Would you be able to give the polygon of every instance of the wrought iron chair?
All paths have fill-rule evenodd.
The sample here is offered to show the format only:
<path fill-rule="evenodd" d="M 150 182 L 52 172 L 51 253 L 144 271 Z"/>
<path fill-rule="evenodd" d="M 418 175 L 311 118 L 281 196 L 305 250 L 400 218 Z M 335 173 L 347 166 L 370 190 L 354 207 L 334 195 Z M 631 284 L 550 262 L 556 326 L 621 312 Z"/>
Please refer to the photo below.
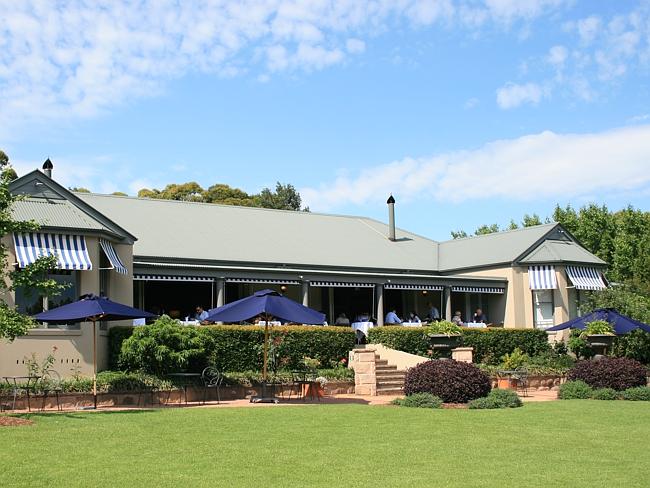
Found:
<path fill-rule="evenodd" d="M 203 404 L 205 404 L 207 397 L 207 392 L 211 389 L 215 389 L 217 397 L 217 403 L 220 404 L 220 387 L 223 381 L 223 376 L 216 368 L 212 367 L 206 367 L 201 374 L 201 378 L 203 382 L 204 388 L 204 393 Z"/>
<path fill-rule="evenodd" d="M 55 371 L 49 371 L 46 375 L 41 378 L 38 387 L 42 393 L 43 397 L 42 398 L 41 411 L 43 411 L 48 397 L 53 393 L 56 400 L 57 410 L 60 411 L 62 410 L 60 403 L 59 396 L 63 389 L 61 385 L 61 379 L 59 373 Z"/>
<path fill-rule="evenodd" d="M 512 375 L 512 379 L 516 380 L 516 389 L 521 390 L 524 397 L 528 397 L 527 385 L 528 387 L 528 370 L 524 368 L 515 370 L 517 371 Z"/>

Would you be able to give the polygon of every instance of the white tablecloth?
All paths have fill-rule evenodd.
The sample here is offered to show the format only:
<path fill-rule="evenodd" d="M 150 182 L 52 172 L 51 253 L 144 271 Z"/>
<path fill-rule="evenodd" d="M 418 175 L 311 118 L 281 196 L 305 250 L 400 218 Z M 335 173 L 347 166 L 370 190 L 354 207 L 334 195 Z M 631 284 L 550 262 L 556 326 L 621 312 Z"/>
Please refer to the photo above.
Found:
<path fill-rule="evenodd" d="M 485 323 L 469 322 L 465 324 L 467 325 L 466 326 L 470 328 L 486 328 L 487 326 Z"/>
<path fill-rule="evenodd" d="M 368 334 L 369 329 L 370 329 L 376 326 L 373 322 L 353 322 L 351 325 L 352 329 L 356 331 L 358 330 L 362 332 L 366 337 Z"/>
<path fill-rule="evenodd" d="M 402 322 L 402 324 L 401 325 L 405 327 L 422 327 L 422 323 L 420 322 Z"/>

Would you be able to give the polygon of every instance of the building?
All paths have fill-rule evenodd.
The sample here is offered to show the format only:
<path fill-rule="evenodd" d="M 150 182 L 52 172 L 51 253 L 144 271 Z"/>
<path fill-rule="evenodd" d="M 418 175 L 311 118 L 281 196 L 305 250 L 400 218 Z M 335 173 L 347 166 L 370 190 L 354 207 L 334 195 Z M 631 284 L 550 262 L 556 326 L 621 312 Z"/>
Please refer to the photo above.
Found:
<path fill-rule="evenodd" d="M 103 294 L 119 302 L 181 318 L 191 314 L 198 303 L 207 309 L 228 303 L 263 288 L 275 288 L 306 305 L 324 312 L 332 323 L 341 311 L 352 317 L 367 312 L 381 324 L 389 308 L 404 314 L 414 310 L 425 316 L 432 304 L 448 319 L 457 309 L 465 319 L 481 307 L 492 323 L 506 327 L 546 327 L 566 321 L 576 315 L 581 291 L 605 288 L 601 272 L 607 264 L 583 248 L 561 225 L 555 223 L 470 238 L 437 242 L 395 227 L 394 198 L 388 198 L 389 224 L 363 217 L 321 214 L 70 192 L 51 178 L 51 164 L 11 182 L 10 192 L 25 196 L 13 209 L 15 219 L 37 221 L 41 227 L 38 232 L 2 238 L 11 262 L 23 267 L 45 249 L 58 254 L 61 268 L 52 275 L 71 284 L 62 297 L 48 304 L 17 291 L 8 295 L 7 302 L 30 314 L 68 302 L 85 293 Z M 87 373 L 91 367 L 92 335 L 77 323 L 69 326 L 44 326 L 9 344 L 0 344 L 0 374 L 24 374 L 24 360 L 33 353 L 42 358 L 56 345 L 58 362 Z M 108 324 L 101 325 L 98 348 L 100 369 L 106 362 L 106 339 Z"/>

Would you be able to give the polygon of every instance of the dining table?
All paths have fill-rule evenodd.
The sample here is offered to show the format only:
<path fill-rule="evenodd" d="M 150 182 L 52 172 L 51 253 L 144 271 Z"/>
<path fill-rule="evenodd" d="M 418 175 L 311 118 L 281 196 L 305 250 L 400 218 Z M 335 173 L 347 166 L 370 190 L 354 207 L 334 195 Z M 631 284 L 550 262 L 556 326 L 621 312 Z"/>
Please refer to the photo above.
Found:
<path fill-rule="evenodd" d="M 196 385 L 197 381 L 196 380 L 201 377 L 201 373 L 187 372 L 175 372 L 173 373 L 168 373 L 167 376 L 171 378 L 177 378 L 181 383 L 183 389 L 184 397 L 184 402 L 187 407 L 187 403 L 187 392 L 188 386 L 192 385 Z M 179 402 L 180 404 L 180 397 Z"/>

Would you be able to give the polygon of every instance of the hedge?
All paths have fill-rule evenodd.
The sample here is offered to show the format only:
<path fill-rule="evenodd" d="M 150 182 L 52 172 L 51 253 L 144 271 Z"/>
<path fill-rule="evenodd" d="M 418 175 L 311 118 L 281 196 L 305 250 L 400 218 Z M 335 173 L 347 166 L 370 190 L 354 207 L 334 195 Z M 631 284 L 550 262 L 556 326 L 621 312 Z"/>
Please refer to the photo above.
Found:
<path fill-rule="evenodd" d="M 474 347 L 474 363 L 499 364 L 503 355 L 512 353 L 516 347 L 529 356 L 533 357 L 551 350 L 545 331 L 538 329 L 463 329 L 463 346 Z M 426 328 L 376 327 L 369 331 L 369 343 L 380 343 L 387 347 L 418 355 L 427 357 L 431 347 L 426 332 Z"/>
<path fill-rule="evenodd" d="M 135 328 L 131 326 L 116 326 L 110 328 L 108 332 L 109 339 L 108 340 L 108 358 L 109 370 L 118 370 L 119 357 L 121 352 L 122 343 L 131 336 Z"/>
<path fill-rule="evenodd" d="M 109 337 L 111 350 L 119 350 L 117 365 L 127 371 L 143 371 L 159 375 L 181 370 L 199 372 L 208 364 L 222 371 L 258 371 L 262 368 L 264 328 L 256 326 L 182 326 L 167 318 L 161 318 L 155 324 L 133 328 L 131 336 L 126 331 L 113 332 Z M 350 328 L 328 327 L 282 326 L 272 328 L 269 352 L 270 369 L 295 369 L 300 367 L 304 356 L 318 359 L 323 368 L 333 367 L 348 357 L 348 352 L 355 346 L 355 332 Z"/>

